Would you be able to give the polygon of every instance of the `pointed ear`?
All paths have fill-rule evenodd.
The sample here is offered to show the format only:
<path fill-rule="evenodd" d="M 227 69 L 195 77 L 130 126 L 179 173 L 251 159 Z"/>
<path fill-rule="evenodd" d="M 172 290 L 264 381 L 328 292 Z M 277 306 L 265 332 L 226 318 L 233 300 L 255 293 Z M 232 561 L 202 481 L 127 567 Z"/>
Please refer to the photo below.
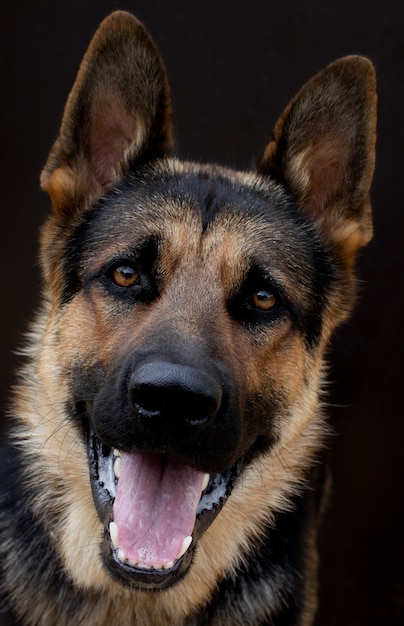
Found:
<path fill-rule="evenodd" d="M 172 148 L 171 115 L 170 96 L 164 67 L 156 47 L 141 23 L 129 13 L 117 11 L 103 21 L 90 44 L 67 102 L 58 139 L 54 145 L 41 176 L 41 187 L 50 194 L 56 214 L 68 218 L 76 211 L 92 202 L 114 186 L 123 176 L 136 159 L 162 155 Z"/>
<path fill-rule="evenodd" d="M 369 241 L 372 235 L 371 211 L 369 197 L 369 192 L 375 161 L 376 105 L 375 74 L 371 62 L 361 57 L 345 57 L 332 64 L 306 84 L 288 106 L 275 126 L 272 140 L 267 147 L 259 167 L 261 174 L 273 176 L 287 187 L 299 205 L 317 224 L 322 234 L 339 254 L 344 263 L 350 266 L 358 249 Z"/>

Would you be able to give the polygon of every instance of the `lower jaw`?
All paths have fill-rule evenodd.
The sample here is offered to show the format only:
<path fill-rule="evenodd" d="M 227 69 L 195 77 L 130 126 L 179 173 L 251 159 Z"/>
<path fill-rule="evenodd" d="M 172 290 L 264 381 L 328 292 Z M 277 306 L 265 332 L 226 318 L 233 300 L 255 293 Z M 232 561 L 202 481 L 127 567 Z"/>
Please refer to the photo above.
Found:
<path fill-rule="evenodd" d="M 196 547 L 196 543 L 179 559 L 169 569 L 157 569 L 153 568 L 149 569 L 136 567 L 120 560 L 116 550 L 112 545 L 108 535 L 108 531 L 105 531 L 101 549 L 104 566 L 115 581 L 124 586 L 133 589 L 139 589 L 149 591 L 158 591 L 169 588 L 179 582 L 186 574 L 191 565 Z"/>
<path fill-rule="evenodd" d="M 114 580 L 124 586 L 134 589 L 140 589 L 150 591 L 157 591 L 169 588 L 179 582 L 187 573 L 192 564 L 195 554 L 198 549 L 198 541 L 220 512 L 224 501 L 209 510 L 205 510 L 197 517 L 192 535 L 192 543 L 185 553 L 170 566 L 159 569 L 154 567 L 150 568 L 133 565 L 120 559 L 118 551 L 112 544 L 108 523 L 104 527 L 104 534 L 101 546 L 101 551 L 104 565 Z"/>

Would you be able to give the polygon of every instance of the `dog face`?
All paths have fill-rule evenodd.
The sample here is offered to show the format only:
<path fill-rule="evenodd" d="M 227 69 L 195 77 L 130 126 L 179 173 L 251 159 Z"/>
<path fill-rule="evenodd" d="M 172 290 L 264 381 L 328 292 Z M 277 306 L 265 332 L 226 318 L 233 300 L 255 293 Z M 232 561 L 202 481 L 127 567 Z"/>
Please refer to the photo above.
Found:
<path fill-rule="evenodd" d="M 310 392 L 311 379 L 306 370 L 314 368 L 324 312 L 322 305 L 335 288 L 338 272 L 310 226 L 303 222 L 291 201 L 272 184 L 264 185 L 258 178 L 248 181 L 223 171 L 199 170 L 171 161 L 162 161 L 129 176 L 121 190 L 90 211 L 72 232 L 67 246 L 70 277 L 63 294 L 65 304 L 59 339 L 63 355 L 69 353 L 66 378 L 71 381 L 69 413 L 82 425 L 88 439 L 93 492 L 100 516 L 109 530 L 104 540 L 104 558 L 116 575 L 142 586 L 170 584 L 188 569 L 199 536 L 218 515 L 242 469 L 281 438 L 293 422 L 294 409 Z M 87 331 L 72 338 L 71 330 L 76 323 Z M 149 529 L 154 514 L 153 535 L 145 537 L 141 527 Z M 181 553 L 192 536 L 192 547 Z M 213 193 L 215 206 L 208 204 Z"/>
<path fill-rule="evenodd" d="M 186 575 L 190 601 L 195 602 L 193 586 L 203 576 L 205 587 L 198 594 L 211 590 L 223 573 L 235 568 L 275 511 L 283 508 L 301 481 L 322 441 L 319 397 L 323 354 L 333 328 L 348 315 L 354 294 L 353 263 L 356 251 L 371 238 L 369 189 L 373 168 L 375 104 L 373 71 L 368 61 L 353 56 L 336 62 L 309 82 L 284 111 L 255 174 L 180 162 L 172 157 L 170 98 L 164 69 L 153 43 L 135 17 L 116 12 L 102 24 L 90 46 L 68 101 L 60 133 L 42 175 L 42 186 L 52 197 L 53 211 L 42 232 L 42 261 L 48 299 L 40 330 L 38 412 L 47 419 L 26 418 L 26 426 L 38 442 L 33 474 L 51 485 L 57 503 L 53 514 L 64 519 L 63 529 L 57 531 L 59 556 L 75 582 L 98 589 L 109 584 L 108 571 L 119 585 L 148 589 L 170 588 Z M 37 512 L 55 532 L 48 506 Z"/>

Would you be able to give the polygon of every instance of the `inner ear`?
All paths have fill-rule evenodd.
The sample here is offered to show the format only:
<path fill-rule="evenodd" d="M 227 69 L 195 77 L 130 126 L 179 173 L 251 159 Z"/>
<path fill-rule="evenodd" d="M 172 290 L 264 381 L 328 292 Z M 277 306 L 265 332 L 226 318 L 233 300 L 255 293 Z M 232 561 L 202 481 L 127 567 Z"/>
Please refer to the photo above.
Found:
<path fill-rule="evenodd" d="M 349 144 L 349 139 L 336 133 L 319 139 L 292 157 L 287 165 L 287 177 L 290 187 L 296 191 L 300 203 L 308 214 L 316 220 L 321 220 L 328 209 L 344 201 L 345 194 L 349 194 L 349 187 L 348 178 L 351 167 L 350 158 L 351 152 Z M 347 198 L 349 204 L 351 199 Z"/>
<path fill-rule="evenodd" d="M 122 99 L 115 92 L 107 91 L 98 95 L 97 102 L 94 104 L 88 136 L 87 151 L 87 160 L 89 171 L 104 191 L 108 190 L 113 186 L 114 182 L 122 176 L 125 164 L 140 153 L 144 144 L 147 132 L 142 118 L 133 111 L 128 111 Z"/>

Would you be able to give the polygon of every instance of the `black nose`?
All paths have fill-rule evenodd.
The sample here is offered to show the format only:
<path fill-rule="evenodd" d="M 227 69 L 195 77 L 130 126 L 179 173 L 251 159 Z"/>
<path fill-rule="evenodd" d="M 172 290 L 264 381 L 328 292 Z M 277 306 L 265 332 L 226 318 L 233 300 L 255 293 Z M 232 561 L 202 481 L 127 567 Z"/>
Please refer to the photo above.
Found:
<path fill-rule="evenodd" d="M 172 431 L 173 427 L 180 428 L 189 427 L 194 429 L 202 426 L 212 419 L 219 410 L 222 399 L 222 388 L 219 380 L 202 369 L 158 360 L 144 363 L 137 367 L 130 378 L 130 396 L 136 414 L 142 425 L 155 431 Z"/>

